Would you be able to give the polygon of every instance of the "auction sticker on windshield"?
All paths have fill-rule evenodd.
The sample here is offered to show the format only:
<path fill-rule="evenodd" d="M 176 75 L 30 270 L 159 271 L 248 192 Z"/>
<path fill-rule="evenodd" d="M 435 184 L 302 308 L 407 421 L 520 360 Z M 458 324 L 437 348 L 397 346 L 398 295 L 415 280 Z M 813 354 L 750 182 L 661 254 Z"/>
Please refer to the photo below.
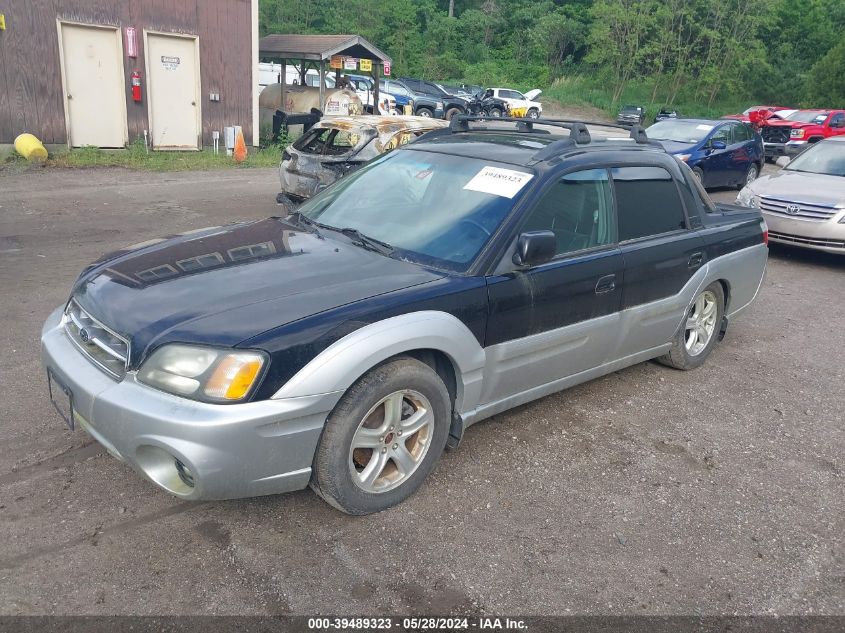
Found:
<path fill-rule="evenodd" d="M 490 166 L 485 166 L 462 188 L 508 198 L 512 198 L 533 178 L 533 174 Z"/>

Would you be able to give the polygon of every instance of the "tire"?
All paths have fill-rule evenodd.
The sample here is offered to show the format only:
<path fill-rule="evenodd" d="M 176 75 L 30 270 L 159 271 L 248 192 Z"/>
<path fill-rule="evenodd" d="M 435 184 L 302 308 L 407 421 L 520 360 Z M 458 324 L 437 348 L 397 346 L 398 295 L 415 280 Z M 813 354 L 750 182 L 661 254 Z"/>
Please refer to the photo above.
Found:
<path fill-rule="evenodd" d="M 694 175 L 698 180 L 702 187 L 704 186 L 704 176 L 703 172 L 700 167 L 693 167 L 692 171 Z"/>
<path fill-rule="evenodd" d="M 377 367 L 362 377 L 346 392 L 328 418 L 315 454 L 310 485 L 317 494 L 332 506 L 347 514 L 362 515 L 383 511 L 407 499 L 419 488 L 438 460 L 446 444 L 450 424 L 451 402 L 447 388 L 436 372 L 427 365 L 414 359 L 401 357 Z M 401 413 L 398 423 L 387 418 L 390 406 Z M 420 426 L 411 432 L 401 427 L 414 423 Z M 406 431 L 405 439 L 401 439 L 402 430 Z"/>
<path fill-rule="evenodd" d="M 421 107 L 416 112 L 417 116 L 429 118 L 433 118 L 434 114 L 431 109 L 425 107 Z"/>
<path fill-rule="evenodd" d="M 717 281 L 706 287 L 696 298 L 686 316 L 684 322 L 673 340 L 669 353 L 657 359 L 661 363 L 680 370 L 690 370 L 701 366 L 709 355 L 718 340 L 723 316 L 725 299 L 722 285 Z M 706 341 L 699 338 L 706 333 Z M 713 306 L 712 313 L 708 308 L 709 304 Z"/>
<path fill-rule="evenodd" d="M 534 108 L 532 108 L 528 110 L 527 114 L 527 118 L 534 119 L 538 119 L 540 115 L 538 109 Z"/>
<path fill-rule="evenodd" d="M 748 168 L 745 175 L 745 179 L 737 184 L 736 188 L 739 190 L 743 189 L 744 187 L 752 182 L 758 177 L 759 173 L 759 168 L 756 163 L 752 163 Z"/>
<path fill-rule="evenodd" d="M 447 120 L 451 120 L 454 116 L 458 115 L 463 114 L 463 113 L 460 108 L 451 108 L 446 111 L 445 115 L 445 119 Z"/>
<path fill-rule="evenodd" d="M 503 111 L 499 108 L 491 108 L 489 111 L 489 116 L 493 118 L 501 118 L 503 115 Z"/>

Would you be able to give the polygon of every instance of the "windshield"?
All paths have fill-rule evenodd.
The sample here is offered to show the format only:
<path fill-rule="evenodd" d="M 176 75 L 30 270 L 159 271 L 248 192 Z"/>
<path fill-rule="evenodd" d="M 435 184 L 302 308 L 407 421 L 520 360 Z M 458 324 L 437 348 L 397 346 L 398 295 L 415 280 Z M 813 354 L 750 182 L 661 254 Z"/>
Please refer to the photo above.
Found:
<path fill-rule="evenodd" d="M 838 176 L 845 176 L 845 142 L 837 141 L 824 141 L 811 146 L 790 162 L 784 169 L 788 170 Z"/>
<path fill-rule="evenodd" d="M 625 106 L 621 109 L 623 113 L 629 113 L 638 114 L 641 110 L 641 108 L 636 106 Z"/>
<path fill-rule="evenodd" d="M 798 111 L 786 117 L 787 120 L 808 123 L 823 123 L 827 117 L 829 113 L 816 111 Z"/>
<path fill-rule="evenodd" d="M 431 266 L 461 272 L 466 270 L 527 188 L 533 174 L 503 164 L 424 151 L 402 150 L 388 154 L 344 178 L 299 208 L 302 214 L 326 227 L 356 229 L 362 234 L 388 244 L 394 248 L 393 256 Z"/>
<path fill-rule="evenodd" d="M 694 121 L 673 119 L 658 122 L 646 129 L 649 139 L 665 141 L 672 141 L 692 144 L 700 142 L 716 127 L 712 124 L 702 123 Z"/>
<path fill-rule="evenodd" d="M 770 108 L 766 106 L 753 106 L 743 111 L 742 115 L 747 115 L 751 113 L 752 112 L 759 110 L 770 110 Z"/>

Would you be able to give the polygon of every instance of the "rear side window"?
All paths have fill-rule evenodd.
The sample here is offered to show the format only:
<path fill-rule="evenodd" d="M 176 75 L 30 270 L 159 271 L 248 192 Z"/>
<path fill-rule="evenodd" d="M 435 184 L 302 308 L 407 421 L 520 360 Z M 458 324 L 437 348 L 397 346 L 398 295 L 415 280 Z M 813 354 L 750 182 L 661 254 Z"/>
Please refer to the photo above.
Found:
<path fill-rule="evenodd" d="M 619 242 L 661 234 L 686 228 L 685 214 L 676 185 L 668 171 L 660 167 L 646 166 L 612 168 L 611 172 L 617 201 Z"/>

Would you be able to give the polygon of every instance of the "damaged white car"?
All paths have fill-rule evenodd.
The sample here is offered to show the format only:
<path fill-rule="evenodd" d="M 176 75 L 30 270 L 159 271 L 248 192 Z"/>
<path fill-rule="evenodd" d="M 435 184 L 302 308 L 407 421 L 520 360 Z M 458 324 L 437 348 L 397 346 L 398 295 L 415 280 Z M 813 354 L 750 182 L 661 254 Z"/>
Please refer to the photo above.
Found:
<path fill-rule="evenodd" d="M 382 154 L 411 142 L 424 133 L 447 126 L 448 122 L 428 117 L 408 116 L 397 117 L 387 116 L 337 116 L 323 119 L 285 150 L 279 169 L 281 191 L 277 196 L 277 203 L 291 207 L 311 197 L 335 181 Z"/>

